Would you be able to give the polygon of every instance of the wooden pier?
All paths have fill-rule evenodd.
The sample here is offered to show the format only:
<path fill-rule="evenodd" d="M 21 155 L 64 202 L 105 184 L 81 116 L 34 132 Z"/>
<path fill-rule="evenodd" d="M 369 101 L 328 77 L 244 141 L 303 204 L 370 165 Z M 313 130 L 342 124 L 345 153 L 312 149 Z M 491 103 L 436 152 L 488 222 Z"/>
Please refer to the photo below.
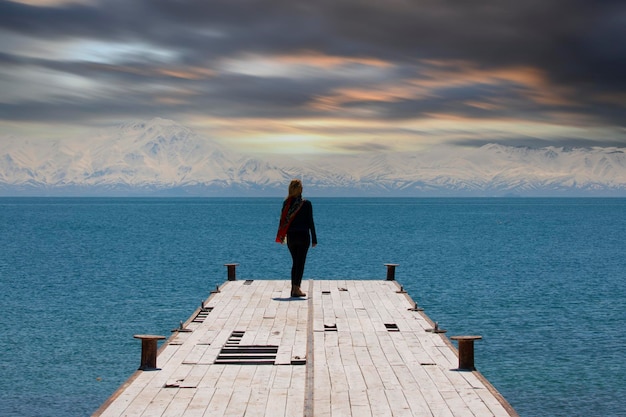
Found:
<path fill-rule="evenodd" d="M 145 349 L 140 359 L 138 344 L 138 364 L 145 370 L 137 370 L 93 416 L 269 416 L 273 417 L 380 416 L 518 416 L 513 409 L 480 373 L 469 368 L 473 368 L 473 343 L 477 336 L 463 336 L 459 342 L 472 349 L 461 353 L 462 365 L 456 348 L 389 275 L 387 280 L 310 280 L 303 283 L 306 299 L 290 298 L 290 282 L 286 280 L 235 280 L 234 276 L 212 292 L 208 300 L 158 348 L 155 370 L 149 357 L 160 336 L 137 335 Z"/>

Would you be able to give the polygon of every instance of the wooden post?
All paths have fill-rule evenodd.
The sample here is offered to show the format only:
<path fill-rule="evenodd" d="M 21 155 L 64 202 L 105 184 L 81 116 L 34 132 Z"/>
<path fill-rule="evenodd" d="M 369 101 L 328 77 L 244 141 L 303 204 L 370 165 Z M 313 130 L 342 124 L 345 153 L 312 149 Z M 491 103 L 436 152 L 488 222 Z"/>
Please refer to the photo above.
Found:
<path fill-rule="evenodd" d="M 155 335 L 138 334 L 133 337 L 142 341 L 141 359 L 141 363 L 139 369 L 144 371 L 153 370 L 158 370 L 156 365 L 157 351 L 157 341 L 166 339 L 165 336 Z"/>
<path fill-rule="evenodd" d="M 235 281 L 236 279 L 236 266 L 240 265 L 237 263 L 229 263 L 224 265 L 227 266 L 227 273 L 228 281 Z"/>
<path fill-rule="evenodd" d="M 391 281 L 395 280 L 395 268 L 400 264 L 384 264 L 387 268 L 387 273 L 386 280 L 390 280 Z"/>
<path fill-rule="evenodd" d="M 459 351 L 459 370 L 475 370 L 474 363 L 474 340 L 482 339 L 482 336 L 470 335 L 466 336 L 452 336 L 451 339 L 458 341 Z"/>

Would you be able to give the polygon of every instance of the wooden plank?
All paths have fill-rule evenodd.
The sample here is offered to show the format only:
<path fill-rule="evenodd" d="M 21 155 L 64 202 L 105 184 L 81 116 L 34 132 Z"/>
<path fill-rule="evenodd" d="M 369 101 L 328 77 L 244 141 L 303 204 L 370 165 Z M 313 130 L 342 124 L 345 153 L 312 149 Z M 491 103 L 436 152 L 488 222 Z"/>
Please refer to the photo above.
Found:
<path fill-rule="evenodd" d="M 347 381 L 348 385 L 350 391 L 357 390 L 366 390 L 367 386 L 360 367 L 356 364 L 351 364 L 349 365 L 344 365 L 343 368 Z"/>
<path fill-rule="evenodd" d="M 350 409 L 352 416 L 365 417 L 369 417 L 373 416 L 366 390 L 362 389 L 351 389 L 349 392 Z"/>
<path fill-rule="evenodd" d="M 269 366 L 254 366 L 255 371 L 252 379 L 250 383 L 252 387 L 258 387 L 269 388 L 269 381 L 273 378 L 273 374 L 275 371 L 275 367 Z"/>
<path fill-rule="evenodd" d="M 219 387 L 214 389 L 215 390 L 207 407 L 204 415 L 209 416 L 224 416 L 225 411 L 230 401 L 233 392 L 232 387 Z"/>
<path fill-rule="evenodd" d="M 377 390 L 382 391 L 385 387 L 383 382 L 376 368 L 373 364 L 367 365 L 360 364 L 359 367 L 365 383 L 366 388 L 369 390 Z"/>
<path fill-rule="evenodd" d="M 178 389 L 172 400 L 161 416 L 162 417 L 176 417 L 180 416 L 185 415 L 188 407 L 195 394 L 195 390 L 191 389 Z"/>
<path fill-rule="evenodd" d="M 151 373 L 145 372 L 140 372 L 135 374 L 135 378 L 132 384 L 129 384 L 115 399 L 106 409 L 102 411 L 100 415 L 105 417 L 116 416 L 121 416 L 127 410 L 129 406 L 146 385 L 148 385 L 153 376 Z"/>
<path fill-rule="evenodd" d="M 270 401 L 268 401 L 265 413 L 266 416 L 274 416 L 278 417 L 287 416 L 286 411 L 287 398 L 288 394 L 288 389 L 284 388 L 276 389 L 278 388 L 273 388 L 269 390 L 269 395 Z"/>
<path fill-rule="evenodd" d="M 346 331 L 337 331 L 338 341 L 338 345 L 340 353 L 342 363 L 345 365 L 356 365 L 357 361 L 356 356 L 352 342 L 351 334 Z"/>
<path fill-rule="evenodd" d="M 159 371 L 149 371 L 154 375 L 149 384 L 144 385 L 141 390 L 128 405 L 124 411 L 124 415 L 132 416 L 151 415 L 146 413 L 152 413 L 152 415 L 160 415 L 167 406 L 176 392 L 173 390 L 163 390 L 162 387 L 171 379 L 184 379 L 191 369 L 187 366 L 172 367 Z"/>
<path fill-rule="evenodd" d="M 330 370 L 326 355 L 326 349 L 324 341 L 325 336 L 324 332 L 314 332 L 312 336 L 314 338 L 313 345 L 313 354 L 314 358 L 313 369 L 313 379 L 314 383 L 313 396 L 313 408 L 316 416 L 331 416 L 331 383 Z"/>
<path fill-rule="evenodd" d="M 303 415 L 305 399 L 305 367 L 301 366 L 292 366 L 292 372 L 291 383 L 288 392 L 286 407 L 286 416 L 299 416 Z"/>
<path fill-rule="evenodd" d="M 271 387 L 277 389 L 286 389 L 290 388 L 291 384 L 291 380 L 293 367 L 291 366 L 275 366 L 275 372 Z"/>
<path fill-rule="evenodd" d="M 251 395 L 251 388 L 244 386 L 237 386 L 236 390 L 233 390 L 230 398 L 225 410 L 224 409 L 223 417 L 239 417 L 244 415 L 246 411 L 248 401 Z"/>
<path fill-rule="evenodd" d="M 375 366 L 385 389 L 389 390 L 396 389 L 400 389 L 401 385 L 394 371 L 394 366 L 387 363 L 380 361 L 374 361 Z M 382 358 L 381 359 L 385 358 L 384 354 L 378 357 Z"/>
<path fill-rule="evenodd" d="M 162 416 L 163 412 L 167 409 L 179 389 L 162 389 L 156 390 L 144 409 L 143 404 L 136 403 L 134 407 L 130 411 L 130 413 L 124 414 L 129 416 L 136 415 L 140 415 L 146 417 L 157 417 Z M 145 392 L 149 392 L 152 390 L 145 390 Z"/>
<path fill-rule="evenodd" d="M 197 345 L 192 345 L 192 349 L 185 357 L 182 362 L 184 364 L 198 364 L 201 360 L 203 356 L 209 348 L 210 345 L 204 344 L 199 344 L 201 345 L 195 344 Z"/>
<path fill-rule="evenodd" d="M 366 392 L 368 400 L 368 407 L 372 415 L 376 417 L 391 417 L 397 414 L 393 414 L 384 389 L 368 389 Z"/>
<path fill-rule="evenodd" d="M 315 361 L 315 366 L 324 366 L 328 368 L 332 389 L 343 390 L 348 390 L 348 382 L 346 374 L 343 370 L 343 365 L 339 348 L 337 334 L 336 332 L 326 332 L 324 336 L 325 355 L 326 361 L 325 363 Z"/>
<path fill-rule="evenodd" d="M 190 370 L 186 377 L 181 381 L 179 383 L 179 387 L 184 388 L 197 388 L 207 372 L 210 367 L 205 365 L 203 366 L 199 366 L 193 365 Z"/>
<path fill-rule="evenodd" d="M 267 406 L 269 399 L 269 390 L 264 387 L 256 386 L 251 388 L 250 397 L 249 397 L 245 414 L 246 417 L 264 417 Z"/>
<path fill-rule="evenodd" d="M 320 331 L 324 331 L 324 319 L 323 298 L 325 298 L 321 296 L 321 291 L 316 281 L 313 286 L 312 306 L 313 310 L 313 331 L 316 332 Z M 317 294 L 317 296 L 314 295 Z"/>
<path fill-rule="evenodd" d="M 189 403 L 184 413 L 184 417 L 200 417 L 204 416 L 204 414 L 216 390 L 215 388 L 211 387 L 199 387 L 194 390 L 185 390 L 194 393 L 193 397 Z"/>
<path fill-rule="evenodd" d="M 387 360 L 390 365 L 398 365 L 403 363 L 402 358 L 398 352 L 394 343 L 388 331 L 380 331 L 376 333 L 378 337 L 382 350 Z"/>
<path fill-rule="evenodd" d="M 413 415 L 426 416 L 432 416 L 429 406 L 420 389 L 420 385 L 414 378 L 409 369 L 411 366 L 403 365 L 393 366 L 394 374 L 398 379 L 401 386 L 401 392 L 406 393 L 405 399 Z M 397 390 L 388 390 L 394 393 L 391 395 L 397 395 Z M 413 364 L 412 366 L 419 366 L 419 364 Z"/>
<path fill-rule="evenodd" d="M 440 393 L 446 402 L 448 407 L 453 414 L 460 415 L 473 415 L 471 411 L 465 402 L 461 397 L 458 391 L 450 388 L 444 390 L 440 390 Z"/>
<path fill-rule="evenodd" d="M 477 391 L 481 388 L 474 389 L 468 388 L 464 388 L 460 390 L 459 389 L 458 393 L 461 399 L 473 415 L 482 416 L 488 416 L 492 415 L 491 411 L 487 405 L 483 402 L 480 396 Z"/>
<path fill-rule="evenodd" d="M 225 365 L 224 369 L 220 375 L 218 380 L 216 382 L 216 387 L 227 389 L 232 389 L 235 385 L 239 372 L 242 366 L 249 366 L 247 365 Z"/>
<path fill-rule="evenodd" d="M 331 416 L 353 416 L 351 407 L 349 391 L 345 390 L 337 389 L 332 388 L 330 395 Z"/>
<path fill-rule="evenodd" d="M 235 383 L 236 387 L 248 387 L 252 386 L 252 382 L 255 376 L 257 369 L 261 366 L 247 365 L 245 366 L 241 366 L 237 375 Z"/>
<path fill-rule="evenodd" d="M 208 366 L 208 369 L 198 384 L 197 388 L 215 388 L 217 385 L 217 383 L 220 379 L 220 377 L 226 366 L 224 365 L 218 365 L 212 364 L 214 365 Z"/>
<path fill-rule="evenodd" d="M 339 287 L 338 292 L 338 299 L 340 300 L 344 313 L 348 328 L 350 332 L 362 332 L 361 324 L 357 315 L 354 303 L 355 300 L 359 301 L 359 295 L 356 288 L 344 283 L 345 286 Z M 352 292 L 348 288 L 353 288 Z"/>
<path fill-rule="evenodd" d="M 486 389 L 477 389 L 476 393 L 487 407 L 488 407 L 493 416 L 498 417 L 510 417 L 510 414 L 502 405 L 490 391 Z"/>

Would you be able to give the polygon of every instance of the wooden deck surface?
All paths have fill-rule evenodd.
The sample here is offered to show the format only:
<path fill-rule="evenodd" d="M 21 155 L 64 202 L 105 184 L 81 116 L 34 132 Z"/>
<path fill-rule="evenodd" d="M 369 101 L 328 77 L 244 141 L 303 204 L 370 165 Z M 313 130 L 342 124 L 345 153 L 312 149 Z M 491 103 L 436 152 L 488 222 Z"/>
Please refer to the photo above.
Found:
<path fill-rule="evenodd" d="M 155 371 L 138 371 L 93 415 L 104 416 L 316 416 L 376 416 L 518 416 L 511 407 L 479 373 L 459 370 L 456 350 L 444 335 L 428 332 L 434 325 L 423 313 L 410 310 L 413 303 L 395 281 L 359 280 L 323 280 L 305 281 L 303 287 L 308 296 L 304 299 L 290 298 L 290 282 L 283 280 L 226 281 L 205 303 L 205 308 L 196 311 L 184 326 L 187 331 L 174 333 L 160 348 Z"/>

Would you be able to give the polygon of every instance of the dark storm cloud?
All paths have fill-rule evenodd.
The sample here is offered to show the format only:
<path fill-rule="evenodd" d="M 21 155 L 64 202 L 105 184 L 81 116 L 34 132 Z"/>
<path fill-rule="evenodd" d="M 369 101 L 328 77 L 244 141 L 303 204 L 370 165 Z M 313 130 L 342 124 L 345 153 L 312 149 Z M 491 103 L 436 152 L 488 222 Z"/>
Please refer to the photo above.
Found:
<path fill-rule="evenodd" d="M 408 57 L 450 58 L 475 60 L 486 66 L 529 64 L 548 70 L 555 80 L 578 82 L 597 82 L 602 84 L 608 80 L 621 82 L 622 87 L 626 56 L 626 44 L 622 41 L 626 32 L 626 7 L 622 1 L 554 0 L 505 1 L 499 0 L 459 1 L 446 1 L 397 2 L 403 6 L 393 7 L 395 2 L 364 2 L 370 6 L 360 7 L 361 1 L 334 2 L 336 10 L 330 15 L 335 28 L 342 35 L 369 45 L 377 45 Z"/>
<path fill-rule="evenodd" d="M 438 58 L 475 60 L 486 65 L 532 64 L 550 70 L 557 79 L 576 81 L 617 81 L 623 84 L 626 55 L 625 31 L 626 7 L 621 1 L 559 0 L 529 0 L 524 2 L 500 0 L 416 1 L 331 0 L 312 2 L 300 0 L 270 1 L 227 1 L 103 0 L 99 6 L 70 5 L 54 7 L 33 7 L 2 0 L 0 4 L 0 28 L 36 36 L 55 37 L 91 36 L 103 39 L 124 36 L 199 51 L 208 50 L 218 54 L 230 51 L 290 51 L 311 48 L 322 51 L 347 55 L 378 55 L 393 59 Z M 222 34 L 215 38 L 200 31 L 212 31 Z"/>
<path fill-rule="evenodd" d="M 0 4 L 0 29 L 28 35 L 33 37 L 56 38 L 91 36 L 98 38 L 107 37 L 107 28 L 114 28 L 118 23 L 111 19 L 112 15 L 101 8 L 76 4 L 63 6 L 49 7 L 38 7 L 2 0 Z"/>
<path fill-rule="evenodd" d="M 352 114 L 355 109 L 372 111 L 389 120 L 420 117 L 437 112 L 469 118 L 517 118 L 542 121 L 554 112 L 588 115 L 598 124 L 626 127 L 626 76 L 626 2 L 605 0 L 470 0 L 319 0 L 214 1 L 170 0 L 103 0 L 94 3 L 38 7 L 0 0 L 0 31 L 34 40 L 63 42 L 69 40 L 114 41 L 145 45 L 147 53 L 103 63 L 77 59 L 27 58 L 29 50 L 13 49 L 10 37 L 0 37 L 0 70 L 18 72 L 23 68 L 33 68 L 80 76 L 103 85 L 101 93 L 78 99 L 59 96 L 2 103 L 0 118 L 13 120 L 92 117 L 196 111 L 227 117 L 314 117 L 322 112 L 308 104 L 336 89 L 368 87 L 373 79 L 339 78 L 333 73 L 298 78 L 286 75 L 264 76 L 220 73 L 220 59 L 248 53 L 286 55 L 308 51 L 340 57 L 371 58 L 392 63 L 397 69 L 385 75 L 391 80 L 419 76 L 418 62 L 442 60 L 469 62 L 481 70 L 530 66 L 545 73 L 548 88 L 560 89 L 566 96 L 562 103 L 550 104 L 530 100 L 520 86 L 508 83 L 441 88 L 426 97 L 371 101 L 358 99 L 344 103 L 332 115 Z M 185 78 L 171 74 L 188 65 L 215 71 L 215 76 Z M 158 84 L 172 89 L 158 93 L 149 87 Z M 159 50 L 169 53 L 157 59 L 149 53 Z M 475 106 L 473 101 L 494 106 Z M 185 97 L 181 91 L 193 92 Z"/>
<path fill-rule="evenodd" d="M 215 56 L 227 55 L 242 51 L 266 52 L 271 51 L 282 51 L 316 46 L 312 43 L 307 45 L 307 27 L 320 37 L 319 26 L 311 22 L 307 15 L 297 11 L 297 2 L 293 2 L 296 8 L 289 7 L 290 2 L 277 2 L 201 1 L 101 0 L 99 6 L 87 6 L 76 4 L 46 7 L 35 7 L 4 0 L 0 0 L 0 29 L 45 39 L 80 38 L 105 40 L 124 39 L 180 49 L 182 53 L 200 54 L 208 52 Z"/>

